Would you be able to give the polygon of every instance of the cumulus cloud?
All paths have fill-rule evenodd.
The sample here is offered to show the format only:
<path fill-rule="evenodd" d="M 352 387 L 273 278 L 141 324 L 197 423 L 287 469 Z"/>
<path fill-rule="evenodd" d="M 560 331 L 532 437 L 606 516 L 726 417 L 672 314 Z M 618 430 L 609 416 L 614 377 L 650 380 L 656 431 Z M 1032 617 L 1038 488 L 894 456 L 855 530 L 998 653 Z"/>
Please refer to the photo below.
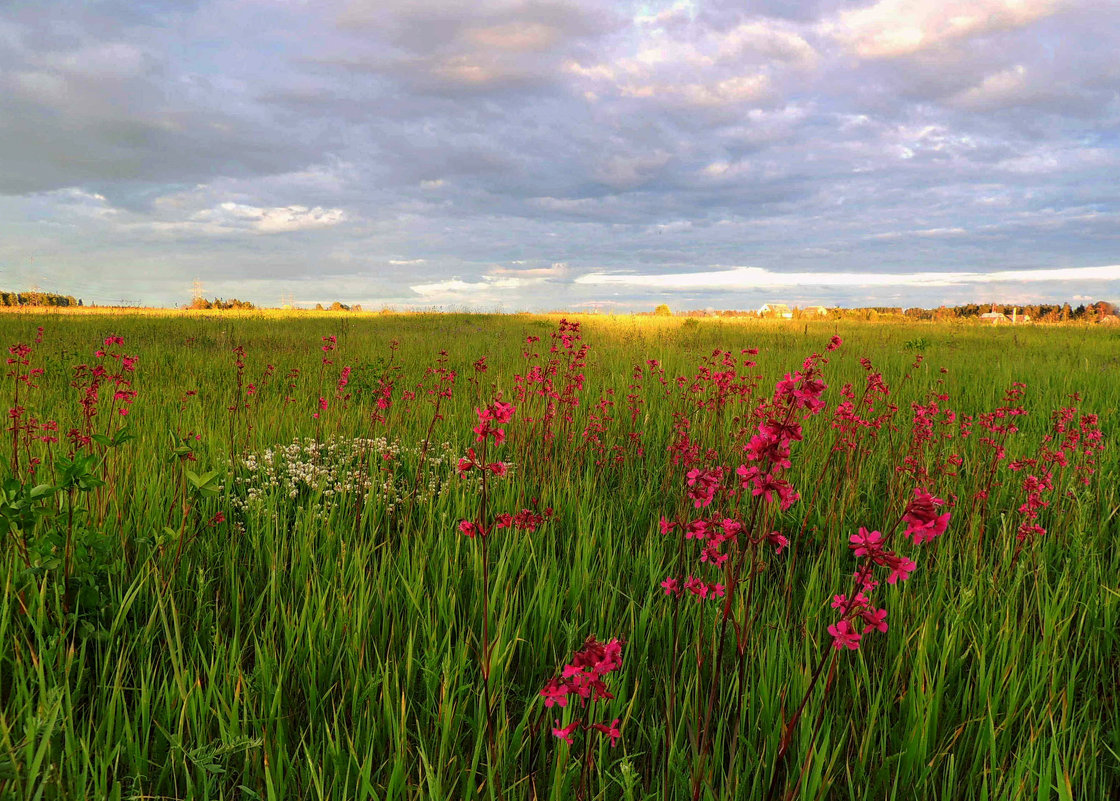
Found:
<path fill-rule="evenodd" d="M 344 221 L 346 217 L 343 209 L 299 206 L 265 208 L 229 202 L 225 202 L 214 208 L 201 211 L 193 215 L 190 221 L 222 228 L 245 227 L 259 233 L 280 233 L 331 227 Z"/>
<path fill-rule="evenodd" d="M 881 0 L 873 4 L 854 9 L 842 11 L 822 26 L 824 31 L 842 42 L 862 57 L 877 58 L 907 55 L 965 38 L 1020 28 L 1057 12 L 1063 4 L 1063 0 Z"/>
<path fill-rule="evenodd" d="M 605 95 L 646 100 L 655 103 L 714 109 L 761 102 L 770 99 L 775 90 L 775 78 L 812 70 L 818 63 L 818 52 L 792 25 L 776 19 L 750 18 L 726 29 L 682 23 L 683 8 L 672 8 L 669 12 L 637 16 L 635 34 L 617 49 L 610 60 L 587 61 L 571 60 L 564 65 L 569 74 L 582 82 L 587 97 L 596 100 Z"/>
<path fill-rule="evenodd" d="M 430 0 L 415 2 L 399 0 L 355 0 L 345 4 L 335 18 L 340 29 L 357 35 L 341 41 L 342 47 L 323 61 L 344 64 L 350 69 L 386 75 L 408 83 L 413 91 L 441 94 L 451 91 L 492 91 L 548 85 L 554 78 L 556 67 L 615 26 L 615 16 L 594 3 L 510 0 L 484 0 L 468 4 Z"/>

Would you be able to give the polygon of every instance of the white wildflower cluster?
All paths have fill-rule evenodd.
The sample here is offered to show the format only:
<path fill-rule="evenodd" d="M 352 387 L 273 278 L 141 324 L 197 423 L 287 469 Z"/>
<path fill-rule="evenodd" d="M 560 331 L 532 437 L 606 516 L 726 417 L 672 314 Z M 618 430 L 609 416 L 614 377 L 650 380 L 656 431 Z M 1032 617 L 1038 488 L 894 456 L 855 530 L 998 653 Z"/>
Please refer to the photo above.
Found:
<path fill-rule="evenodd" d="M 390 514 L 409 500 L 416 482 L 420 479 L 413 502 L 420 505 L 431 503 L 443 493 L 452 479 L 469 488 L 478 485 L 477 479 L 459 482 L 455 475 L 456 458 L 449 443 L 431 444 L 421 463 L 422 445 L 405 446 L 384 437 L 360 438 L 332 437 L 324 441 L 307 438 L 243 455 L 234 482 L 233 505 L 242 511 L 263 511 L 275 505 L 275 500 L 316 499 L 316 517 L 324 520 L 345 496 L 353 501 L 359 494 L 371 503 L 381 502 Z"/>

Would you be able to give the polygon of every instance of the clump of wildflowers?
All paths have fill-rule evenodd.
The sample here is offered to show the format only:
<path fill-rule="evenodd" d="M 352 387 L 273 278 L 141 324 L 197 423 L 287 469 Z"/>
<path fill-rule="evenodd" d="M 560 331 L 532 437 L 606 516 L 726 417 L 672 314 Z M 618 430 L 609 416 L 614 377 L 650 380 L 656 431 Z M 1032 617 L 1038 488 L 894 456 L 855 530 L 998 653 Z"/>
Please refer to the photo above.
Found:
<path fill-rule="evenodd" d="M 315 516 L 324 520 L 348 497 L 365 497 L 369 493 L 389 515 L 396 514 L 408 500 L 420 505 L 433 503 L 447 490 L 453 476 L 454 459 L 451 444 L 445 441 L 422 455 L 420 445 L 408 446 L 383 436 L 353 439 L 331 436 L 322 440 L 307 438 L 246 453 L 238 458 L 230 501 L 237 510 L 279 514 L 278 509 L 269 499 L 315 498 Z M 412 462 L 424 462 L 425 482 L 413 495 L 410 487 Z M 371 471 L 367 462 L 372 459 L 382 466 L 381 471 Z M 474 492 L 480 487 L 476 480 L 467 485 Z"/>
<path fill-rule="evenodd" d="M 622 665 L 622 642 L 614 638 L 603 644 L 591 635 L 580 649 L 575 652 L 571 661 L 563 667 L 559 676 L 551 678 L 539 694 L 544 700 L 546 708 L 567 706 L 571 697 L 579 698 L 585 705 L 601 700 L 610 700 L 615 697 L 605 683 L 604 677 L 620 669 Z M 570 739 L 561 736 L 554 728 L 553 733 L 571 743 Z M 590 729 L 593 724 L 585 724 L 584 729 Z M 617 734 L 612 737 L 612 746 L 617 738 Z"/>
<path fill-rule="evenodd" d="M 575 745 L 577 733 L 583 732 L 583 753 L 577 798 L 588 798 L 587 779 L 593 764 L 594 751 L 591 738 L 596 734 L 600 740 L 606 737 L 611 747 L 616 746 L 621 736 L 620 718 L 594 722 L 594 706 L 597 702 L 615 699 L 604 678 L 622 667 L 623 642 L 617 638 L 604 643 L 590 636 L 562 669 L 559 676 L 552 677 L 539 694 L 547 708 L 558 707 L 581 707 L 565 725 L 558 718 L 552 721 L 551 734 L 571 746 Z"/>
<path fill-rule="evenodd" d="M 499 397 L 485 407 L 476 408 L 475 413 L 478 421 L 473 431 L 478 449 L 469 448 L 466 456 L 458 460 L 457 471 L 462 478 L 477 472 L 481 489 L 475 520 L 461 520 L 458 525 L 459 532 L 476 542 L 481 555 L 482 571 L 482 623 L 480 665 L 486 714 L 488 750 L 492 770 L 498 762 L 497 745 L 490 683 L 492 644 L 490 634 L 489 578 L 490 572 L 490 551 L 487 539 L 493 528 L 506 528 L 512 526 L 513 516 L 506 514 L 491 518 L 488 511 L 489 481 L 492 476 L 505 476 L 509 467 L 501 461 L 488 461 L 488 448 L 500 446 L 506 439 L 506 430 L 501 427 L 513 419 L 515 407 Z M 519 512 L 519 519 L 528 523 Z M 447 371 L 453 380 L 454 372 Z M 497 793 L 501 797 L 500 785 Z"/>
<path fill-rule="evenodd" d="M 907 580 L 916 568 L 916 563 L 908 557 L 888 548 L 890 538 L 879 531 L 861 527 L 849 539 L 849 547 L 855 556 L 863 560 L 854 575 L 855 589 L 849 596 L 841 594 L 834 596 L 831 607 L 840 611 L 840 619 L 827 628 L 833 639 L 833 647 L 838 650 L 858 648 L 863 634 L 872 631 L 887 632 L 886 610 L 877 608 L 871 603 L 870 596 L 880 583 L 874 576 L 876 566 L 888 571 L 885 580 L 890 585 Z M 946 502 L 920 487 L 916 489 L 900 520 L 906 525 L 902 536 L 912 538 L 915 545 L 931 542 L 946 531 L 951 513 L 938 511 Z M 856 629 L 857 622 L 864 624 L 861 630 Z"/>

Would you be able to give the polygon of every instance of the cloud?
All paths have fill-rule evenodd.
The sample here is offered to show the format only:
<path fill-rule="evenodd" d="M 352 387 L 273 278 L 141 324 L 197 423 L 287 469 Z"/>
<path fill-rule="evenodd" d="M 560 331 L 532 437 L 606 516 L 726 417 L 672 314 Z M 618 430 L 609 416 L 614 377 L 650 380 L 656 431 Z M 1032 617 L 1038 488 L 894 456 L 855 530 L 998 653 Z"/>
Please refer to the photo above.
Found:
<path fill-rule="evenodd" d="M 456 277 L 450 279 L 413 285 L 408 287 L 414 292 L 429 301 L 442 300 L 493 294 L 495 290 L 510 290 L 522 287 L 524 283 L 521 279 L 513 278 L 497 278 L 487 277 L 480 281 L 466 281 Z"/>
<path fill-rule="evenodd" d="M 491 276 L 511 276 L 522 279 L 560 278 L 569 274 L 570 266 L 563 262 L 558 262 L 546 267 L 535 268 L 509 267 L 499 266 L 490 271 Z"/>
<path fill-rule="evenodd" d="M 567 72 L 584 83 L 586 95 L 596 99 L 603 95 L 650 101 L 654 103 L 713 109 L 761 102 L 770 99 L 775 89 L 775 76 L 812 70 L 818 64 L 818 53 L 808 41 L 790 25 L 779 20 L 759 18 L 746 20 L 725 30 L 680 23 L 681 8 L 669 13 L 638 16 L 636 36 L 610 60 L 593 62 L 572 59 L 564 65 Z"/>
<path fill-rule="evenodd" d="M 512 22 L 486 26 L 469 28 L 464 33 L 465 40 L 481 48 L 490 48 L 503 51 L 528 52 L 539 52 L 547 50 L 557 42 L 561 35 L 560 31 L 555 27 L 538 22 Z"/>
<path fill-rule="evenodd" d="M 409 289 L 428 303 L 507 303 L 519 299 L 527 291 L 542 293 L 544 284 L 551 284 L 554 289 L 558 282 L 566 280 L 570 272 L 570 266 L 562 261 L 543 267 L 524 267 L 521 263 L 510 266 L 499 265 L 490 267 L 477 281 L 467 281 L 457 276 L 449 279 L 411 285 Z"/>
<path fill-rule="evenodd" d="M 805 68 L 811 68 L 817 65 L 819 57 L 817 50 L 798 32 L 791 26 L 773 19 L 760 19 L 756 18 L 736 26 L 718 37 L 715 43 L 719 59 L 736 60 L 755 54 L 767 60 L 792 64 Z"/>
<path fill-rule="evenodd" d="M 77 287 L 86 299 L 142 296 L 153 302 L 187 302 L 194 275 L 223 292 L 272 304 L 284 293 L 402 304 L 428 302 L 549 308 L 609 301 L 616 308 L 754 303 L 756 291 L 808 296 L 830 304 L 899 296 L 927 304 L 996 287 L 970 275 L 1117 263 L 1120 169 L 1120 6 L 1051 1 L 783 0 L 659 0 L 631 6 L 584 0 L 328 0 L 316 3 L 227 0 L 81 3 L 43 0 L 7 6 L 0 18 L 0 251 L 8 280 Z M 1050 280 L 1024 279 L 1032 291 L 1060 296 L 1120 291 L 1120 282 L 1048 273 Z M 906 284 L 847 285 L 835 276 L 867 276 L 918 276 Z M 755 264 L 762 275 L 710 267 Z M 809 276 L 820 289 L 788 286 Z"/>
<path fill-rule="evenodd" d="M 703 272 L 668 274 L 623 274 L 589 273 L 574 280 L 576 284 L 607 285 L 682 290 L 801 288 L 810 287 L 917 287 L 924 288 L 969 285 L 1073 281 L 1120 281 L 1120 264 L 1111 266 L 1025 270 L 1004 270 L 988 272 L 932 271 L 900 273 L 776 272 L 754 267 L 737 267 Z"/>
<path fill-rule="evenodd" d="M 45 193 L 42 198 L 60 212 L 59 217 L 69 216 L 77 219 L 100 220 L 112 220 L 120 215 L 120 210 L 114 207 L 105 196 L 95 192 L 90 192 L 77 187 L 71 187 L 64 189 Z"/>
<path fill-rule="evenodd" d="M 438 94 L 466 90 L 486 92 L 545 87 L 554 83 L 558 65 L 616 25 L 615 16 L 594 4 L 551 0 L 484 0 L 468 4 L 430 0 L 409 3 L 402 0 L 357 0 L 347 3 L 336 19 L 340 31 L 357 33 L 358 38 L 343 41 L 339 53 L 326 57 L 323 62 L 345 64 L 351 69 L 386 75 L 406 82 L 415 91 Z"/>
<path fill-rule="evenodd" d="M 342 209 L 317 207 L 295 206 L 263 208 L 227 202 L 214 209 L 207 210 L 194 215 L 193 219 L 206 223 L 212 222 L 219 225 L 231 226 L 246 225 L 253 230 L 262 233 L 278 233 L 332 227 L 344 221 L 347 217 Z"/>
<path fill-rule="evenodd" d="M 761 99 L 767 96 L 770 89 L 770 79 L 765 74 L 749 74 L 733 76 L 712 82 L 663 83 L 627 83 L 619 86 L 620 93 L 623 97 L 644 98 L 674 99 L 687 105 L 705 107 L 716 107 Z"/>
<path fill-rule="evenodd" d="M 158 199 L 155 205 L 162 213 L 158 219 L 145 219 L 142 215 L 131 214 L 118 219 L 122 231 L 132 234 L 170 235 L 180 238 L 195 236 L 227 236 L 281 234 L 332 228 L 349 220 L 347 213 L 339 208 L 310 207 L 303 205 L 264 207 L 229 201 L 222 202 L 209 207 L 189 211 L 190 204 L 206 193 L 204 187 L 202 191 Z"/>
<path fill-rule="evenodd" d="M 595 175 L 597 179 L 610 186 L 619 189 L 634 188 L 653 179 L 671 160 L 672 154 L 663 150 L 655 150 L 654 152 L 634 155 L 617 155 L 609 158 L 601 164 Z M 554 207 L 559 208 L 560 204 L 554 203 Z"/>
<path fill-rule="evenodd" d="M 949 102 L 962 108 L 975 109 L 992 108 L 1011 104 L 1030 96 L 1027 72 L 1023 64 L 1015 66 L 987 76 L 977 85 L 957 93 L 949 98 Z"/>
<path fill-rule="evenodd" d="M 893 240 L 916 237 L 938 238 L 943 237 L 957 237 L 967 235 L 968 231 L 962 227 L 943 227 L 941 228 L 913 229 L 905 231 L 896 231 L 873 234 L 869 238 L 873 240 Z"/>
<path fill-rule="evenodd" d="M 823 25 L 821 29 L 864 58 L 886 58 L 909 55 L 952 41 L 1023 27 L 1057 12 L 1063 4 L 1062 0 L 881 0 L 861 8 L 842 11 Z"/>
<path fill-rule="evenodd" d="M 0 193 L 23 194 L 83 184 L 138 181 L 199 181 L 222 175 L 263 175 L 297 168 L 311 160 L 308 146 L 267 125 L 258 116 L 252 100 L 217 78 L 177 71 L 167 51 L 177 51 L 172 30 L 133 26 L 130 14 L 99 17 L 93 5 L 71 14 L 67 4 L 44 3 L 32 13 L 13 14 L 6 37 L 0 37 L 0 166 Z"/>

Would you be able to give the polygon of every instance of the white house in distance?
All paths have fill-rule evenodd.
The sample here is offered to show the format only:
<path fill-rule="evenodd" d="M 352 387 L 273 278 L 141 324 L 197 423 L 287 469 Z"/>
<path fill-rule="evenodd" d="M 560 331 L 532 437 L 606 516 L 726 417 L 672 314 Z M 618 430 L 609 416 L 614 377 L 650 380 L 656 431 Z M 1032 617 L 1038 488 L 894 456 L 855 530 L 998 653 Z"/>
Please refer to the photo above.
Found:
<path fill-rule="evenodd" d="M 803 308 L 802 311 L 803 316 L 815 316 L 824 317 L 828 316 L 828 311 L 825 307 L 817 305 L 812 305 Z"/>
<path fill-rule="evenodd" d="M 980 321 L 984 323 L 996 325 L 1008 323 L 1011 324 L 1020 324 L 1032 322 L 1029 315 L 1019 315 L 1017 307 L 1014 308 L 1010 317 L 1003 313 L 995 311 L 994 305 L 991 311 L 980 315 Z"/>
<path fill-rule="evenodd" d="M 792 319 L 793 314 L 789 306 L 785 304 L 769 303 L 761 306 L 758 311 L 759 317 L 767 317 L 785 319 Z"/>
<path fill-rule="evenodd" d="M 1009 323 L 1010 321 L 1008 317 L 1002 313 L 993 310 L 991 311 L 980 315 L 980 320 L 985 323 L 992 324 L 998 324 Z"/>

